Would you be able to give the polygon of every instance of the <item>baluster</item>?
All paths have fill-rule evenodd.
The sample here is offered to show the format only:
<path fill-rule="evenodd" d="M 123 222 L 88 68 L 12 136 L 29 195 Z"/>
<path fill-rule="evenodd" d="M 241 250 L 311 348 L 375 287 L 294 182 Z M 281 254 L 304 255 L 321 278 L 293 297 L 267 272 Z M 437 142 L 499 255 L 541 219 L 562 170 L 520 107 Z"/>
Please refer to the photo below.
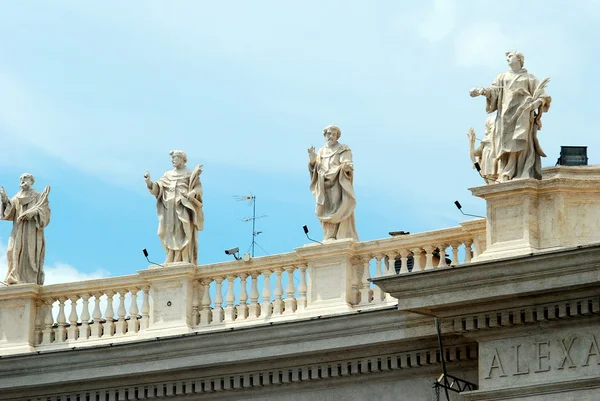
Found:
<path fill-rule="evenodd" d="M 470 263 L 472 258 L 472 249 L 471 251 L 472 240 L 468 240 L 464 242 L 465 248 L 465 258 L 464 263 Z"/>
<path fill-rule="evenodd" d="M 274 270 L 276 277 L 276 281 L 275 285 L 274 294 L 275 298 L 272 303 L 273 307 L 273 315 L 279 315 L 283 313 L 283 302 L 282 297 L 283 293 L 282 280 L 282 275 L 283 269 L 277 266 Z"/>
<path fill-rule="evenodd" d="M 299 312 L 305 311 L 307 304 L 307 288 L 306 271 L 307 267 L 308 266 L 304 265 L 299 266 L 300 274 L 300 282 L 298 288 L 298 293 L 299 295 L 297 301 L 297 307 Z"/>
<path fill-rule="evenodd" d="M 240 289 L 239 300 L 240 302 L 237 308 L 237 315 L 236 320 L 243 320 L 247 319 L 248 315 L 248 307 L 247 302 L 248 298 L 247 289 L 247 281 L 248 273 L 239 273 L 240 281 Z"/>
<path fill-rule="evenodd" d="M 284 301 L 284 314 L 292 314 L 296 311 L 297 303 L 295 297 L 294 275 L 295 266 L 289 266 L 285 268 L 287 274 L 286 297 Z"/>
<path fill-rule="evenodd" d="M 369 278 L 370 278 L 370 256 L 366 256 L 361 259 L 363 267 L 362 272 L 362 276 L 360 288 L 360 305 L 366 305 L 370 304 L 371 300 L 371 294 Z"/>
<path fill-rule="evenodd" d="M 423 268 L 421 264 L 421 257 L 423 250 L 419 247 L 415 247 L 417 248 L 412 248 L 411 250 L 413 254 L 413 267 L 412 272 L 417 272 L 422 270 Z"/>
<path fill-rule="evenodd" d="M 91 329 L 91 337 L 96 338 L 101 338 L 103 331 L 102 314 L 100 308 L 100 299 L 103 293 L 94 293 L 94 309 L 92 315 L 93 323 Z"/>
<path fill-rule="evenodd" d="M 260 315 L 260 306 L 258 303 L 259 293 L 257 280 L 260 273 L 258 272 L 251 272 L 251 286 L 250 299 L 251 301 L 249 307 L 249 318 L 258 318 Z"/>
<path fill-rule="evenodd" d="M 387 267 L 384 271 L 383 276 L 388 276 L 396 274 L 395 271 L 395 262 L 397 254 L 397 252 L 392 251 L 387 254 Z"/>
<path fill-rule="evenodd" d="M 423 270 L 430 270 L 434 268 L 433 265 L 433 252 L 435 248 L 431 245 L 428 245 L 423 247 L 423 248 L 426 253 L 426 262 L 425 266 Z"/>
<path fill-rule="evenodd" d="M 58 298 L 59 304 L 59 312 L 57 316 L 57 322 L 58 328 L 57 326 L 56 341 L 59 343 L 65 342 L 66 338 L 66 326 L 65 305 L 65 301 L 69 298 L 62 296 Z"/>
<path fill-rule="evenodd" d="M 264 277 L 263 285 L 263 289 L 262 293 L 263 301 L 261 305 L 261 313 L 260 318 L 267 318 L 271 316 L 272 312 L 271 304 L 270 297 L 271 299 L 270 280 L 270 276 L 272 272 L 269 270 L 264 270 L 262 273 Z"/>
<path fill-rule="evenodd" d="M 226 297 L 225 317 L 224 321 L 229 322 L 234 321 L 235 317 L 235 309 L 234 304 L 235 300 L 234 287 L 234 281 L 236 277 L 232 275 L 227 276 L 228 283 Z"/>
<path fill-rule="evenodd" d="M 107 304 L 105 312 L 105 317 L 106 321 L 104 327 L 103 337 L 112 337 L 114 334 L 114 326 L 115 328 L 114 318 L 113 297 L 116 293 L 113 291 L 106 291 L 107 299 Z"/>
<path fill-rule="evenodd" d="M 194 280 L 193 285 L 192 309 L 192 326 L 197 326 L 199 323 L 199 312 L 201 296 L 200 295 L 201 289 L 202 287 L 198 280 Z"/>
<path fill-rule="evenodd" d="M 90 336 L 90 331 L 89 322 L 90 318 L 89 311 L 89 302 L 90 294 L 81 294 L 82 303 L 81 324 L 79 328 L 78 338 L 83 339 L 88 339 Z"/>
<path fill-rule="evenodd" d="M 139 313 L 137 301 L 137 294 L 140 288 L 131 288 L 131 295 L 129 315 L 129 320 L 127 326 L 127 333 L 137 333 L 139 330 L 139 318 L 138 313 Z"/>
<path fill-rule="evenodd" d="M 383 272 L 382 271 L 382 263 L 383 255 L 379 254 L 375 256 L 376 261 L 376 265 L 375 278 L 382 277 Z M 376 285 L 374 288 L 374 302 L 380 302 L 384 300 L 385 298 L 385 294 L 382 289 L 378 286 Z"/>
<path fill-rule="evenodd" d="M 224 279 L 224 277 L 216 277 L 215 280 L 216 286 L 216 290 L 214 302 L 214 307 L 212 315 L 213 317 L 213 323 L 219 323 L 223 321 L 223 310 L 222 303 L 223 305 L 222 286 L 222 282 Z"/>
<path fill-rule="evenodd" d="M 42 343 L 42 327 L 43 323 L 44 305 L 42 300 L 38 298 L 35 303 L 36 307 L 35 321 L 34 338 L 34 345 L 38 345 Z"/>
<path fill-rule="evenodd" d="M 77 301 L 79 297 L 76 295 L 72 295 L 67 298 L 71 301 L 71 307 L 69 317 L 69 325 L 67 331 L 67 339 L 71 341 L 77 340 L 78 334 L 78 328 L 77 324 L 79 319 L 77 314 L 76 307 Z"/>
<path fill-rule="evenodd" d="M 126 289 L 118 290 L 119 298 L 119 305 L 117 311 L 118 320 L 115 325 L 115 335 L 125 335 L 126 331 L 127 324 L 125 320 L 126 313 L 125 302 L 125 294 L 129 291 Z"/>
<path fill-rule="evenodd" d="M 445 259 L 446 259 L 446 253 L 445 251 L 448 246 L 447 244 L 440 244 L 439 249 L 439 262 L 437 266 L 438 268 L 443 267 L 447 267 L 448 265 Z"/>
<path fill-rule="evenodd" d="M 409 273 L 408 264 L 408 257 L 410 253 L 411 252 L 407 249 L 401 249 L 399 253 L 401 258 L 401 267 L 399 271 L 399 274 L 404 274 Z"/>
<path fill-rule="evenodd" d="M 452 248 L 452 265 L 457 265 L 459 264 L 458 253 L 458 248 L 460 245 L 460 243 L 458 242 L 453 242 L 450 244 Z"/>
<path fill-rule="evenodd" d="M 149 318 L 149 313 L 150 309 L 149 302 L 149 287 L 144 287 L 143 289 L 142 287 L 143 295 L 141 313 L 141 315 L 140 330 L 144 330 L 148 328 L 149 328 L 150 319 Z"/>
<path fill-rule="evenodd" d="M 212 317 L 212 312 L 210 308 L 211 301 L 209 289 L 210 284 L 213 280 L 211 278 L 207 278 L 200 281 L 203 286 L 204 290 L 201 302 L 201 306 L 202 308 L 200 312 L 200 324 L 205 325 L 210 325 Z"/>
<path fill-rule="evenodd" d="M 45 312 L 44 321 L 44 328 L 42 332 L 42 344 L 51 344 L 55 340 L 54 331 L 53 325 L 54 321 L 52 314 L 52 305 L 54 302 L 54 298 L 48 298 L 44 300 L 44 308 Z"/>

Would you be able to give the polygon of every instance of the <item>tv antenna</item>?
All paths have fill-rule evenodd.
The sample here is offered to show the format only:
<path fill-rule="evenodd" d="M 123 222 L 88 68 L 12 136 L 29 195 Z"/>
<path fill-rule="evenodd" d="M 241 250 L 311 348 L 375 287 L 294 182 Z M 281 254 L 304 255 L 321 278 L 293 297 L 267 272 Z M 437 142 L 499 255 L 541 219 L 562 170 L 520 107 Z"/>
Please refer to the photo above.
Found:
<path fill-rule="evenodd" d="M 263 214 L 263 215 L 256 216 L 256 196 L 250 193 L 250 195 L 234 196 L 237 201 L 247 201 L 253 208 L 253 212 L 252 217 L 247 217 L 240 219 L 244 222 L 252 222 L 252 240 L 250 248 L 251 250 L 251 257 L 254 257 L 255 253 L 255 246 L 259 246 L 264 252 L 264 250 L 256 241 L 256 237 L 263 232 L 261 231 L 256 231 L 256 220 L 267 216 Z"/>

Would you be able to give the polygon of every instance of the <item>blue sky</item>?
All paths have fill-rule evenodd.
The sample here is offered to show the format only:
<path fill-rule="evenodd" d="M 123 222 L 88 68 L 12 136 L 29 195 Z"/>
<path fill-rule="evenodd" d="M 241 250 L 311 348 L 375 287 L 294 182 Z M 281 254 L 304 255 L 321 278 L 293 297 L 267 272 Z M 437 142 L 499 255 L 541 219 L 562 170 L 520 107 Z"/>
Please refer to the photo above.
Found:
<path fill-rule="evenodd" d="M 503 51 L 517 49 L 525 53 L 525 67 L 539 78 L 552 77 L 547 91 L 554 98 L 539 138 L 547 155 L 543 166 L 555 165 L 561 145 L 587 145 L 591 164 L 598 163 L 600 146 L 595 117 L 600 89 L 597 74 L 600 1 L 504 1 L 347 1 L 301 1 L 207 2 L 203 1 L 55 2 L 2 2 L 0 11 L 0 182 L 11 196 L 18 190 L 18 176 L 26 171 L 36 175 L 36 188 L 51 184 L 52 221 L 46 232 L 48 282 L 132 273 L 148 266 L 140 250 L 146 247 L 157 262 L 165 258 L 156 235 L 155 199 L 144 189 L 143 174 L 148 169 L 155 180 L 170 167 L 169 150 L 182 149 L 188 153 L 189 165 L 203 164 L 205 230 L 200 233 L 200 264 L 228 260 L 223 250 L 237 245 L 244 253 L 250 245 L 251 226 L 239 219 L 251 215 L 251 207 L 232 198 L 251 192 L 257 196 L 257 213 L 269 216 L 258 221 L 259 243 L 269 254 L 287 252 L 307 242 L 300 226 L 308 224 L 314 237 L 321 237 L 308 180 L 306 148 L 322 144 L 321 128 L 334 123 L 342 128 L 342 142 L 351 146 L 355 160 L 356 222 L 362 240 L 382 238 L 395 229 L 417 232 L 457 225 L 463 219 L 452 203 L 459 198 L 466 212 L 484 214 L 484 202 L 471 196 L 467 188 L 484 184 L 470 166 L 466 133 L 472 125 L 481 138 L 485 116 L 483 98 L 469 98 L 469 88 L 489 85 L 495 76 L 506 69 Z M 12 224 L 0 222 L 0 250 L 3 254 Z"/>

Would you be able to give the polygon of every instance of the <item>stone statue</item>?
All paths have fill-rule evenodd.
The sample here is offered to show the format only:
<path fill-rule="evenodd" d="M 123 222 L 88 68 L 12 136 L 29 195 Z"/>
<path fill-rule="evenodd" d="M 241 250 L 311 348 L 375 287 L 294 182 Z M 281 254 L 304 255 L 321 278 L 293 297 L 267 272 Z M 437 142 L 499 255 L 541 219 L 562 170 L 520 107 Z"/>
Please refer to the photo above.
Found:
<path fill-rule="evenodd" d="M 197 264 L 198 250 L 198 243 L 197 232 L 203 230 L 204 218 L 202 207 L 202 188 L 199 176 L 202 171 L 202 165 L 198 165 L 194 170 L 190 170 L 186 167 L 187 157 L 184 151 L 174 150 L 169 153 L 172 159 L 173 170 L 165 172 L 161 179 L 155 182 L 150 179 L 150 175 L 147 171 L 143 177 L 150 192 L 157 197 L 157 212 L 159 221 L 158 234 L 167 255 L 165 263 L 182 262 Z"/>
<path fill-rule="evenodd" d="M 25 173 L 20 176 L 20 190 L 12 199 L 8 198 L 3 187 L 0 187 L 0 219 L 13 221 L 13 228 L 8 243 L 7 257 L 8 263 L 8 272 L 5 282 L 10 284 L 33 283 L 43 285 L 44 281 L 44 269 L 45 247 L 44 228 L 49 224 L 51 212 L 49 206 L 48 195 L 51 187 L 47 186 L 42 193 L 32 188 L 35 180 L 33 175 Z"/>
<path fill-rule="evenodd" d="M 480 145 L 476 150 L 475 143 L 476 135 L 474 129 L 470 128 L 467 135 L 468 135 L 470 148 L 470 154 L 473 164 L 477 162 L 480 167 L 480 173 L 488 185 L 497 181 L 498 176 L 496 154 L 494 146 L 495 144 L 495 116 L 489 116 L 485 122 L 485 138 L 481 141 Z"/>
<path fill-rule="evenodd" d="M 549 81 L 549 77 L 540 82 L 524 68 L 524 57 L 522 53 L 516 51 L 506 52 L 509 70 L 498 75 L 495 80 L 489 88 L 478 88 L 470 90 L 470 96 L 474 97 L 482 95 L 486 97 L 486 112 L 491 113 L 496 112 L 495 123 L 495 148 L 497 163 L 498 181 L 502 182 L 514 179 L 525 178 L 541 179 L 541 158 L 546 156 L 542 150 L 537 138 L 537 132 L 542 126 L 541 118 L 543 113 L 548 111 L 552 98 L 546 94 L 544 89 Z"/>
<path fill-rule="evenodd" d="M 311 181 L 310 189 L 316 199 L 316 214 L 320 221 L 324 232 L 324 241 L 349 238 L 359 241 L 355 225 L 354 210 L 356 206 L 356 201 L 353 186 L 353 167 L 351 151 L 349 147 L 338 142 L 341 135 L 340 129 L 334 125 L 328 125 L 323 131 L 326 142 L 315 154 L 315 147 L 311 146 L 308 150 L 309 158 L 309 169 Z"/>

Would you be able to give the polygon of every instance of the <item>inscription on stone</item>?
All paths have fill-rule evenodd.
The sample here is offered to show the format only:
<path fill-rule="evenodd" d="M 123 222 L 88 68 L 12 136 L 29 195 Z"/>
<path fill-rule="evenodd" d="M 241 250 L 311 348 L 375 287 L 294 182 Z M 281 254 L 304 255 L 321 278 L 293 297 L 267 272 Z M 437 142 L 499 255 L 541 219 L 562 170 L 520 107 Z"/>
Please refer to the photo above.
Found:
<path fill-rule="evenodd" d="M 531 337 L 492 341 L 480 343 L 480 375 L 482 387 L 495 387 L 499 385 L 506 385 L 517 384 L 521 380 L 528 382 L 545 381 L 553 377 L 564 379 L 580 377 L 596 376 L 600 374 L 600 348 L 598 340 L 600 335 L 599 331 L 566 332 L 562 334 L 555 333 Z"/>

